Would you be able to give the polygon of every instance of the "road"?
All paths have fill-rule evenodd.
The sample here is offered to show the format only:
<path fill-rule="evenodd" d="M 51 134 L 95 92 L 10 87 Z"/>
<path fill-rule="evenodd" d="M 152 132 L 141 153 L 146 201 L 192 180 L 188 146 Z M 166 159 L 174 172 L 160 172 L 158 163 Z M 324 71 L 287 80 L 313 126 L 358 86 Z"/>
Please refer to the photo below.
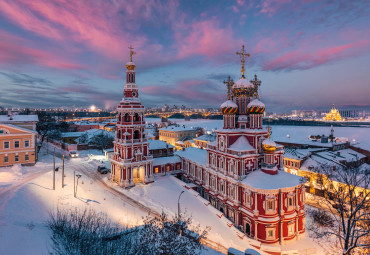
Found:
<path fill-rule="evenodd" d="M 121 192 L 115 189 L 106 183 L 102 180 L 102 175 L 97 172 L 95 167 L 90 164 L 80 164 L 76 165 L 73 165 L 72 168 L 73 169 L 84 174 L 85 175 L 89 178 L 95 181 L 96 185 L 97 184 L 104 189 L 120 199 L 130 205 L 150 215 L 158 217 L 160 216 L 160 214 L 146 206 L 137 201 L 133 199 Z"/>

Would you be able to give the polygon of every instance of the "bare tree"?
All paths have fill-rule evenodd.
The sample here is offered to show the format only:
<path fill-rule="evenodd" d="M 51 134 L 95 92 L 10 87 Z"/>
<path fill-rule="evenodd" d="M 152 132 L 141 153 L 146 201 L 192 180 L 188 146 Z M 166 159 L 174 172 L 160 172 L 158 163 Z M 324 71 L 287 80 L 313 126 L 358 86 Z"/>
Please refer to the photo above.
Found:
<path fill-rule="evenodd" d="M 114 137 L 110 136 L 107 132 L 104 132 L 103 130 L 98 134 L 96 134 L 91 138 L 90 143 L 100 148 L 103 153 L 104 148 L 105 149 L 113 146 Z"/>
<path fill-rule="evenodd" d="M 139 255 L 143 254 L 150 255 L 176 255 L 174 254 L 188 255 L 199 254 L 204 247 L 200 241 L 206 237 L 209 228 L 201 231 L 199 225 L 189 229 L 192 221 L 191 217 L 176 217 L 169 219 L 166 214 L 162 213 L 161 217 L 146 217 L 144 221 L 144 225 L 128 229 L 111 223 L 105 214 L 97 213 L 91 209 L 78 210 L 77 208 L 73 209 L 63 209 L 57 208 L 56 213 L 50 213 L 50 217 L 47 224 L 52 233 L 51 237 L 53 254 L 89 255 L 101 254 L 112 255 Z"/>
<path fill-rule="evenodd" d="M 184 216 L 176 216 L 170 219 L 163 211 L 160 217 L 152 217 L 148 216 L 144 221 L 144 225 L 141 228 L 137 247 L 140 247 L 139 254 L 158 255 L 164 254 L 171 255 L 180 254 L 184 255 L 199 254 L 204 247 L 201 242 L 202 240 L 206 238 L 209 228 L 202 230 L 199 225 L 195 226 L 190 229 L 189 227 L 192 223 L 192 217 Z"/>
<path fill-rule="evenodd" d="M 364 252 L 364 250 L 370 248 L 370 170 L 367 164 L 360 166 L 359 161 L 355 160 L 346 164 L 326 165 L 321 165 L 314 170 L 318 176 L 316 184 L 321 191 L 322 196 L 316 197 L 322 210 L 326 210 L 329 214 L 321 212 L 313 213 L 313 224 L 307 228 L 312 230 L 313 236 L 322 240 L 325 238 L 331 242 L 333 246 L 340 250 L 342 254 L 355 254 Z"/>
<path fill-rule="evenodd" d="M 125 254 L 134 254 L 136 251 L 134 245 L 133 247 L 135 233 L 110 222 L 105 214 L 97 213 L 90 209 L 78 210 L 77 208 L 73 209 L 61 209 L 59 207 L 55 213 L 50 213 L 50 217 L 47 224 L 52 233 L 51 237 L 53 254 L 63 255 L 67 254 L 76 255 L 114 254 L 118 255 Z"/>

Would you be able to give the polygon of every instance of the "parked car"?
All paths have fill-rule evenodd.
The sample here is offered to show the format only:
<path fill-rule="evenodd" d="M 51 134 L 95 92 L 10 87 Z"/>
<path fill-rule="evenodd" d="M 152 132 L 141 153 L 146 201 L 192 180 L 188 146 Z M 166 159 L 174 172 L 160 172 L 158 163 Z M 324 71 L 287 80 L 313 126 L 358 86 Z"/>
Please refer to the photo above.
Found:
<path fill-rule="evenodd" d="M 69 152 L 69 156 L 72 158 L 75 158 L 79 156 L 78 152 L 74 150 L 72 150 Z"/>
<path fill-rule="evenodd" d="M 108 173 L 108 169 L 104 166 L 98 166 L 97 171 L 101 174 L 107 174 Z"/>

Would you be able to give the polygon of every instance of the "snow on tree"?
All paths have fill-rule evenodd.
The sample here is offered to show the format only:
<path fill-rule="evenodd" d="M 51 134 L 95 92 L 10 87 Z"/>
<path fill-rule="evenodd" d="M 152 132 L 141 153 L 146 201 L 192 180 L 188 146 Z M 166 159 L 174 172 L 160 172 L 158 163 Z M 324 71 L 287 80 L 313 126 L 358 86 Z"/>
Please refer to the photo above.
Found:
<path fill-rule="evenodd" d="M 91 137 L 90 142 L 92 144 L 100 148 L 103 153 L 104 148 L 105 149 L 113 146 L 114 137 L 108 134 L 108 132 L 104 132 L 104 130 L 101 130 L 101 132 L 97 132 Z"/>
<path fill-rule="evenodd" d="M 206 237 L 208 229 L 201 231 L 199 225 L 190 230 L 188 227 L 192 221 L 191 217 L 176 217 L 169 219 L 165 213 L 158 217 L 152 217 L 148 216 L 144 221 L 144 225 L 128 229 L 119 226 L 110 222 L 106 215 L 101 213 L 97 213 L 91 209 L 63 209 L 57 208 L 56 213 L 50 213 L 50 217 L 47 224 L 52 233 L 51 240 L 51 247 L 54 254 L 63 255 L 61 254 L 83 255 L 104 254 L 115 255 L 134 254 L 159 255 L 163 254 L 170 255 L 180 254 L 182 255 L 199 254 L 204 247 L 200 241 Z"/>
<path fill-rule="evenodd" d="M 201 230 L 199 224 L 191 229 L 188 227 L 192 225 L 192 217 L 179 216 L 177 215 L 171 219 L 163 212 L 160 217 L 152 217 L 148 216 L 144 221 L 144 224 L 139 233 L 139 239 L 137 245 L 140 249 L 140 254 L 157 255 L 174 255 L 178 254 L 187 255 L 199 254 L 204 247 L 201 242 L 203 238 L 205 239 L 209 229 L 208 228 Z"/>
<path fill-rule="evenodd" d="M 321 165 L 314 170 L 319 175 L 316 183 L 317 187 L 322 190 L 322 196 L 317 196 L 318 203 L 321 207 L 318 212 L 313 212 L 313 224 L 307 227 L 322 244 L 323 239 L 330 243 L 329 247 L 324 247 L 332 252 L 346 254 L 354 254 L 361 253 L 370 248 L 370 169 L 368 164 L 360 165 L 357 159 L 346 164 L 334 165 Z"/>
<path fill-rule="evenodd" d="M 128 231 L 124 236 L 126 229 L 110 222 L 106 215 L 101 213 L 97 213 L 91 209 L 78 210 L 77 208 L 73 209 L 65 209 L 57 208 L 56 213 L 50 213 L 47 225 L 52 232 L 51 241 L 51 248 L 54 252 L 50 254 L 65 255 L 65 254 L 76 255 L 85 255 L 108 254 L 116 255 L 127 254 L 135 254 L 135 248 L 133 245 L 132 235 Z M 121 233 L 118 238 L 110 238 L 113 236 L 117 236 L 117 233 Z"/>

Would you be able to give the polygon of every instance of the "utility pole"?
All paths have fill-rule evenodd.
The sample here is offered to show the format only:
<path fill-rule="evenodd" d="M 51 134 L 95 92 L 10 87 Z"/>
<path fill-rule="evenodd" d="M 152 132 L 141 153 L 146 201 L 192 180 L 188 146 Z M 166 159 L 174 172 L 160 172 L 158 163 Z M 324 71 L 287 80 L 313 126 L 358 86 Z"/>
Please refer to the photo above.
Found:
<path fill-rule="evenodd" d="M 77 176 L 75 173 L 75 177 L 77 177 L 77 183 L 76 184 L 74 197 L 78 196 L 77 195 L 78 181 L 80 177 L 81 179 L 82 175 L 81 174 L 77 174 Z"/>
<path fill-rule="evenodd" d="M 53 159 L 54 157 L 53 164 L 53 190 L 55 190 L 55 147 L 54 149 L 54 155 Z"/>
<path fill-rule="evenodd" d="M 63 158 L 62 171 L 62 188 L 64 188 L 64 156 L 63 154 Z"/>
<path fill-rule="evenodd" d="M 74 197 L 76 197 L 75 183 L 75 177 L 76 175 L 74 170 Z"/>
<path fill-rule="evenodd" d="M 179 203 L 181 196 L 184 192 L 185 191 L 181 191 L 181 192 L 178 199 L 178 215 L 180 218 L 180 203 Z"/>

